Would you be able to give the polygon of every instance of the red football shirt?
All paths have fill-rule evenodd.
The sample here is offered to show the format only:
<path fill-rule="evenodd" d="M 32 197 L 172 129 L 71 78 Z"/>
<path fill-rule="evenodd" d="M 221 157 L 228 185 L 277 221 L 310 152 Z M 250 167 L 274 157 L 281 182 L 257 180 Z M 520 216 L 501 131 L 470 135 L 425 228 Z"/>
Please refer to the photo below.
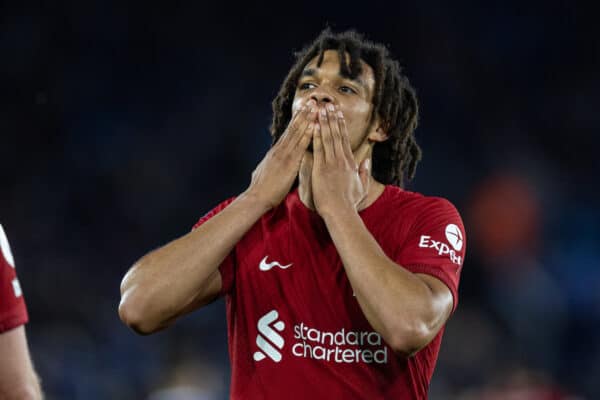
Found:
<path fill-rule="evenodd" d="M 429 386 L 439 351 L 443 330 L 423 349 L 409 359 L 396 355 L 367 321 L 355 297 L 342 263 L 324 222 L 318 214 L 304 206 L 295 190 L 277 207 L 264 215 L 247 233 L 220 266 L 227 311 L 229 349 L 232 370 L 231 399 L 426 399 Z M 445 199 L 425 196 L 387 185 L 382 195 L 369 207 L 359 213 L 365 225 L 388 256 L 399 265 L 415 273 L 430 274 L 445 283 L 452 293 L 456 308 L 458 283 L 465 252 L 464 226 L 455 207 Z M 230 198 L 202 217 L 195 227 L 199 226 L 231 203 Z M 400 309 L 403 304 L 389 304 Z"/>
<path fill-rule="evenodd" d="M 0 333 L 4 332 L 24 324 L 28 321 L 28 316 L 19 281 L 16 276 L 15 265 L 8 241 L 1 224 L 0 227 Z"/>

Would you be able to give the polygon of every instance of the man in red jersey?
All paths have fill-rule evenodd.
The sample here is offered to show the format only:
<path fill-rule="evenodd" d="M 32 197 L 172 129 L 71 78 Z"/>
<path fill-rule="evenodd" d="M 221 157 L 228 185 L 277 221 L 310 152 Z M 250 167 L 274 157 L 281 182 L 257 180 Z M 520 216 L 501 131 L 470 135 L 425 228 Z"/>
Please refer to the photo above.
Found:
<path fill-rule="evenodd" d="M 123 321 L 139 333 L 148 334 L 167 327 L 179 317 L 225 295 L 226 300 L 230 357 L 232 366 L 231 399 L 426 399 L 445 323 L 456 306 L 458 281 L 465 253 L 464 227 L 456 209 L 446 200 L 401 190 L 403 176 L 412 177 L 421 154 L 414 138 L 418 115 L 417 97 L 397 62 L 391 59 L 385 47 L 365 40 L 354 31 L 335 34 L 326 29 L 312 44 L 299 53 L 273 104 L 273 145 L 254 172 L 248 189 L 233 199 L 226 200 L 200 219 L 193 231 L 142 257 L 123 277 L 119 313 Z"/>
<path fill-rule="evenodd" d="M 41 399 L 41 392 L 38 379 L 30 359 L 24 327 L 28 320 L 28 316 L 20 285 L 16 276 L 14 260 L 2 225 L 0 225 L 0 356 L 0 399 Z"/>

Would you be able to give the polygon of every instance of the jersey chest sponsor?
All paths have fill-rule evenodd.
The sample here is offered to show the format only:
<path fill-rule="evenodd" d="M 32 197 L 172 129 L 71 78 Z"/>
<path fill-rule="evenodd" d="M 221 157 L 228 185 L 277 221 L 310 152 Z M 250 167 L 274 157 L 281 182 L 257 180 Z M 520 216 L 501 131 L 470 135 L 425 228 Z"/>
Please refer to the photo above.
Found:
<path fill-rule="evenodd" d="M 285 356 L 341 364 L 355 363 L 374 364 L 387 364 L 389 359 L 388 348 L 383 341 L 381 336 L 378 332 L 356 330 L 344 328 L 334 331 L 326 331 L 308 325 L 303 322 L 285 322 L 277 310 L 273 309 L 261 317 L 257 323 L 258 332 L 255 343 L 257 349 L 252 356 L 257 363 L 269 359 L 274 362 L 281 362 Z M 290 325 L 293 334 L 287 335 L 284 331 Z M 283 336 L 288 337 L 288 344 Z"/>

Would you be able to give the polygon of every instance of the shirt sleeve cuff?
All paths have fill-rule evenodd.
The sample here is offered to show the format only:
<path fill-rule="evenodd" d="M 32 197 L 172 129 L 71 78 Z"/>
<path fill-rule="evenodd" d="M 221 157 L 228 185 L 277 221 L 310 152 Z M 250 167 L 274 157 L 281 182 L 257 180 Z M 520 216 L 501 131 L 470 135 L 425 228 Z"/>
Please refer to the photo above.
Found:
<path fill-rule="evenodd" d="M 10 314 L 5 318 L 0 321 L 0 333 L 2 333 L 10 330 L 25 324 L 28 322 L 28 317 L 27 313 L 18 313 L 20 314 L 10 315 Z"/>

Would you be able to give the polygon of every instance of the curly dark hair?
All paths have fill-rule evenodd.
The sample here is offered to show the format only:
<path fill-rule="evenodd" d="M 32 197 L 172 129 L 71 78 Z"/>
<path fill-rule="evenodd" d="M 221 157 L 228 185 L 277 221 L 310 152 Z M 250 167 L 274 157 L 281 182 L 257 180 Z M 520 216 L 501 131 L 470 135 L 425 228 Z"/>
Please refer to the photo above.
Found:
<path fill-rule="evenodd" d="M 291 118 L 293 101 L 301 73 L 307 64 L 314 58 L 319 56 L 317 66 L 321 66 L 325 50 L 337 50 L 341 60 L 340 75 L 353 80 L 362 73 L 361 59 L 373 69 L 375 80 L 375 89 L 373 97 L 374 113 L 377 113 L 383 122 L 382 128 L 389 136 L 386 141 L 375 144 L 373 150 L 372 171 L 373 177 L 384 184 L 403 185 L 405 176 L 410 180 L 414 177 L 417 165 L 421 158 L 422 152 L 414 137 L 414 133 L 418 123 L 418 103 L 415 90 L 402 72 L 400 64 L 390 56 L 388 49 L 383 45 L 366 40 L 362 35 L 352 30 L 339 33 L 334 33 L 327 27 L 311 44 L 295 54 L 296 62 L 289 72 L 272 104 L 273 118 L 270 130 L 273 144 L 281 137 Z"/>

